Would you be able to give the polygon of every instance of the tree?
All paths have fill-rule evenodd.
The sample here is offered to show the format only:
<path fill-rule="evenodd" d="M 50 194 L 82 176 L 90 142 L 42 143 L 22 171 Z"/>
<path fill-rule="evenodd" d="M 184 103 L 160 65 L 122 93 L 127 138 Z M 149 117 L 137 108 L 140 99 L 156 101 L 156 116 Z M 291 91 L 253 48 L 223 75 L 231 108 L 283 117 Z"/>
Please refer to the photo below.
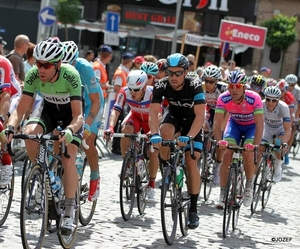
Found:
<path fill-rule="evenodd" d="M 80 20 L 81 16 L 78 6 L 79 7 L 81 4 L 79 0 L 58 0 L 58 2 L 56 6 L 55 7 L 55 11 L 58 21 L 60 21 L 63 25 L 65 29 L 65 35 L 67 41 L 68 39 L 68 29 L 67 25 L 70 24 L 74 25 Z"/>
<path fill-rule="evenodd" d="M 281 75 L 283 63 L 284 62 L 285 54 L 289 47 L 296 41 L 297 35 L 297 31 L 296 27 L 297 23 L 297 17 L 290 17 L 280 14 L 275 16 L 271 19 L 265 21 L 261 23 L 261 26 L 268 28 L 268 30 L 266 38 L 266 44 L 270 47 L 274 49 L 279 50 L 283 52 L 283 56 L 281 66 L 280 75 Z"/>

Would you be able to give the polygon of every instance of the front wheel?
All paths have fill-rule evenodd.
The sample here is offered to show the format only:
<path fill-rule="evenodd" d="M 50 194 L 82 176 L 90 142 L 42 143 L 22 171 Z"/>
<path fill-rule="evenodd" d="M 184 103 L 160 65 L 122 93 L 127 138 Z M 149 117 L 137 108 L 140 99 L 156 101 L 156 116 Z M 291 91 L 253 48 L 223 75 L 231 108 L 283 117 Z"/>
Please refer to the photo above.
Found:
<path fill-rule="evenodd" d="M 263 179 L 264 183 L 263 185 L 262 204 L 262 208 L 265 209 L 267 205 L 270 195 L 273 184 L 273 180 L 275 159 L 273 158 L 269 160 L 268 159 L 267 165 L 265 165 L 263 172 Z"/>
<path fill-rule="evenodd" d="M 185 182 L 183 185 L 183 187 L 179 189 L 178 194 L 180 206 L 179 213 L 179 217 L 180 229 L 183 236 L 186 236 L 188 232 L 188 225 L 189 215 L 190 201 L 190 197 L 187 186 L 187 182 Z M 187 178 L 184 180 L 187 181 Z"/>
<path fill-rule="evenodd" d="M 258 169 L 256 173 L 256 175 L 253 186 L 253 201 L 251 205 L 251 214 L 253 214 L 256 210 L 258 204 L 260 200 L 263 185 L 262 170 L 264 168 L 264 164 L 265 162 L 263 158 Z"/>
<path fill-rule="evenodd" d="M 148 165 L 149 161 L 146 162 L 148 163 L 144 163 L 143 166 L 142 170 L 140 171 L 136 181 L 137 195 L 137 204 L 138 210 L 140 215 L 144 214 L 145 209 L 146 205 L 146 190 L 148 186 L 149 182 Z"/>
<path fill-rule="evenodd" d="M 134 156 L 132 152 L 127 152 L 125 158 L 124 158 L 120 176 L 119 196 L 121 213 L 124 220 L 127 221 L 130 219 L 133 209 L 134 206 L 136 178 L 136 173 L 135 160 Z"/>
<path fill-rule="evenodd" d="M 164 176 L 162 180 L 161 193 L 161 201 L 160 205 L 161 213 L 161 222 L 163 233 L 164 238 L 167 244 L 170 245 L 173 243 L 175 237 L 177 225 L 177 220 L 178 216 L 177 215 L 178 209 L 177 202 L 177 198 L 176 179 L 174 179 L 174 173 L 171 166 L 165 168 Z"/>

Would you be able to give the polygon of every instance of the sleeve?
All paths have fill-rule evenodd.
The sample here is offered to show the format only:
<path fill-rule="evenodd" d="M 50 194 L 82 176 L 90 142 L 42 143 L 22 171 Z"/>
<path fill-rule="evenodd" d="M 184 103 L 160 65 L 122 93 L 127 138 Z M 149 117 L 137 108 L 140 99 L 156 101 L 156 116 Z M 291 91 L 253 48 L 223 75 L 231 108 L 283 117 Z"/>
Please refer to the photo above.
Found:
<path fill-rule="evenodd" d="M 280 101 L 281 105 L 281 112 L 283 120 L 283 122 L 291 122 L 289 107 L 283 102 L 282 104 Z"/>
<path fill-rule="evenodd" d="M 256 98 L 255 96 L 254 109 L 254 115 L 259 114 L 263 114 L 263 104 L 260 96 L 257 94 Z"/>
<path fill-rule="evenodd" d="M 11 92 L 11 84 L 10 73 L 10 69 L 9 64 L 3 62 L 2 64 L 1 62 L 0 73 L 0 87 L 1 93 L 4 92 Z"/>
<path fill-rule="evenodd" d="M 33 97 L 37 89 L 37 83 L 39 79 L 38 69 L 35 67 L 34 67 L 30 69 L 26 75 L 24 85 L 23 93 L 25 94 Z"/>
<path fill-rule="evenodd" d="M 114 80 L 114 85 L 118 86 L 122 86 L 123 80 L 122 82 L 122 78 L 118 75 L 117 75 Z"/>
<path fill-rule="evenodd" d="M 70 95 L 70 100 L 82 100 L 82 90 L 83 90 L 81 81 L 80 76 L 77 70 L 73 67 L 72 68 L 68 68 L 68 74 L 70 74 L 70 78 L 69 76 L 67 80 L 68 84 L 68 88 Z"/>
<path fill-rule="evenodd" d="M 100 92 L 100 87 L 97 79 L 96 79 L 94 71 L 91 65 L 89 64 L 82 64 L 79 71 L 80 73 L 80 77 L 82 85 L 84 85 L 85 88 L 88 94 L 96 93 Z"/>
<path fill-rule="evenodd" d="M 151 102 L 152 103 L 157 103 L 161 104 L 164 94 L 164 91 L 166 87 L 167 82 L 158 80 L 157 82 L 156 80 L 153 88 L 153 96 Z"/>
<path fill-rule="evenodd" d="M 224 114 L 226 112 L 224 100 L 223 102 L 222 98 L 223 94 L 219 95 L 219 96 L 217 100 L 215 111 L 215 113 L 219 113 Z"/>
<path fill-rule="evenodd" d="M 205 104 L 205 95 L 202 88 L 202 83 L 200 81 L 196 80 L 194 80 L 191 84 L 194 89 L 194 98 L 193 98 L 195 106 L 196 105 L 201 104 Z"/>

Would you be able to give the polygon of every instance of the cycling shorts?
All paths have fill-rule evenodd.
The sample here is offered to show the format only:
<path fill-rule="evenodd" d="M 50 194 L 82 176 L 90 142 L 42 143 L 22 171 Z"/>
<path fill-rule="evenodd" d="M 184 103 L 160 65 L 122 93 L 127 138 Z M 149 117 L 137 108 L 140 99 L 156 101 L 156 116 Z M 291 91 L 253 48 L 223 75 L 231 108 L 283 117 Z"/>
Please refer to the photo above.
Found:
<path fill-rule="evenodd" d="M 100 107 L 100 108 L 93 121 L 90 125 L 90 128 L 91 132 L 97 135 L 98 135 L 98 130 L 100 129 L 102 116 L 103 112 L 103 108 Z M 85 120 L 86 120 L 89 114 L 91 107 L 91 105 L 90 105 L 86 107 L 85 106 L 84 114 Z"/>
<path fill-rule="evenodd" d="M 283 136 L 285 132 L 284 133 L 284 129 L 282 126 L 281 128 L 273 130 L 268 128 L 267 129 L 265 128 L 263 132 L 262 142 L 264 142 L 273 143 L 274 137 Z"/>
<path fill-rule="evenodd" d="M 134 114 L 130 111 L 124 119 L 122 123 L 122 125 L 130 125 L 134 127 L 134 133 L 137 133 L 142 129 L 146 135 L 150 131 L 149 127 L 148 120 L 146 121 L 139 118 Z"/>

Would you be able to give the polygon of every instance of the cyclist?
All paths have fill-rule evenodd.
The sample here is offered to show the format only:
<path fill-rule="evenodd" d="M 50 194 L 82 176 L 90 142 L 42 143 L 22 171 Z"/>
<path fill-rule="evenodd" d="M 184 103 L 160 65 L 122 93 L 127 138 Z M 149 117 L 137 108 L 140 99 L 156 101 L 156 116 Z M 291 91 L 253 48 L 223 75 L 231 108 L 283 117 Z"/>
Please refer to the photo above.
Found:
<path fill-rule="evenodd" d="M 148 119 L 150 108 L 150 102 L 152 98 L 153 88 L 146 83 L 148 79 L 147 75 L 144 71 L 140 70 L 133 70 L 128 74 L 127 81 L 127 86 L 122 88 L 121 89 L 118 94 L 112 111 L 110 115 L 109 122 L 109 128 L 106 132 L 106 134 L 114 134 L 114 127 L 118 119 L 118 117 L 122 111 L 126 102 L 130 108 L 130 112 L 125 118 L 122 123 L 122 127 L 121 131 L 126 134 L 137 133 L 142 129 L 145 134 L 149 133 L 150 129 L 149 130 Z M 148 151 L 149 159 L 149 176 L 150 176 L 148 188 L 146 190 L 146 200 L 149 202 L 155 202 L 155 181 L 158 169 L 159 164 L 158 159 L 158 151 L 154 149 L 154 152 Z M 121 138 L 121 148 L 122 156 L 124 159 L 126 151 L 129 145 L 129 138 Z"/>
<path fill-rule="evenodd" d="M 152 136 L 151 143 L 155 146 L 161 147 L 160 148 L 160 156 L 164 165 L 168 159 L 168 149 L 160 146 L 162 139 L 174 139 L 174 136 L 179 130 L 182 134 L 177 138 L 178 146 L 185 146 L 185 159 L 188 176 L 188 183 L 191 202 L 189 213 L 188 227 L 193 230 L 199 226 L 199 217 L 197 211 L 197 202 L 201 183 L 200 174 L 197 165 L 202 149 L 202 141 L 201 130 L 204 121 L 205 105 L 205 99 L 200 80 L 192 80 L 186 77 L 189 65 L 188 59 L 183 55 L 179 53 L 175 53 L 168 56 L 166 65 L 168 77 L 160 80 L 154 84 L 153 97 L 150 107 L 149 124 Z M 169 106 L 165 112 L 160 123 L 158 115 L 160 111 L 163 96 L 167 98 L 169 102 Z M 195 152 L 196 160 L 193 160 L 189 152 L 190 148 L 187 144 L 189 140 L 189 136 L 193 137 L 195 142 Z"/>
<path fill-rule="evenodd" d="M 272 143 L 275 135 L 275 143 L 278 145 L 283 145 L 286 149 L 288 148 L 287 143 L 289 140 L 291 132 L 291 122 L 289 109 L 286 103 L 280 100 L 281 93 L 280 89 L 276 86 L 270 86 L 265 89 L 265 99 L 263 100 L 264 120 L 264 126 L 262 142 Z M 282 172 L 281 163 L 282 165 L 281 155 L 280 151 L 276 151 L 276 161 L 274 167 L 274 181 L 279 182 L 282 177 Z M 261 146 L 259 152 L 259 156 L 263 151 L 265 146 Z"/>
<path fill-rule="evenodd" d="M 251 78 L 250 82 L 250 86 L 251 90 L 259 94 L 262 100 L 263 98 L 264 100 L 264 89 L 266 86 L 266 79 L 261 75 L 253 75 Z"/>
<path fill-rule="evenodd" d="M 43 102 L 39 109 L 32 113 L 26 125 L 25 134 L 33 134 L 48 133 L 54 130 L 61 120 L 63 123 L 62 128 L 65 135 L 60 138 L 60 142 L 65 141 L 68 149 L 69 159 L 63 156 L 62 161 L 64 168 L 63 182 L 66 199 L 66 205 L 63 220 L 60 229 L 63 234 L 69 234 L 74 231 L 73 215 L 75 206 L 75 194 L 78 184 L 78 176 L 75 164 L 75 159 L 82 137 L 82 123 L 83 125 L 81 83 L 79 73 L 70 65 L 60 63 L 63 57 L 64 49 L 63 45 L 57 37 L 51 37 L 37 44 L 34 50 L 34 56 L 36 60 L 35 67 L 31 68 L 26 76 L 25 81 L 24 89 L 17 108 L 10 116 L 5 134 L 10 134 L 8 140 L 10 141 L 15 130 L 27 110 L 31 110 L 34 100 L 33 96 L 37 90 L 43 95 Z M 26 140 L 26 147 L 28 155 L 32 163 L 34 163 L 38 145 L 35 141 Z"/>
<path fill-rule="evenodd" d="M 145 62 L 141 65 L 140 70 L 144 71 L 147 75 L 148 79 L 147 85 L 153 86 L 154 85 L 154 81 L 157 74 L 159 72 L 157 64 L 153 62 Z"/>
<path fill-rule="evenodd" d="M 65 49 L 64 56 L 62 60 L 63 63 L 68 63 L 75 67 L 80 75 L 81 82 L 84 87 L 84 121 L 85 119 L 83 138 L 86 142 L 89 148 L 87 149 L 83 146 L 87 159 L 91 169 L 89 190 L 88 199 L 89 201 L 93 201 L 97 199 L 100 193 L 100 180 L 98 160 L 98 152 L 95 146 L 99 128 L 100 128 L 104 104 L 104 97 L 100 86 L 95 76 L 92 65 L 85 59 L 81 58 L 78 58 L 79 53 L 77 45 L 72 41 L 67 41 L 63 43 Z"/>
<path fill-rule="evenodd" d="M 219 81 L 222 77 L 220 69 L 216 66 L 209 66 L 204 69 L 202 76 L 202 80 L 205 84 L 205 91 L 204 89 L 206 106 L 205 115 L 204 131 L 208 132 L 212 132 L 214 116 L 215 114 L 215 110 L 217 102 L 219 95 L 227 90 L 227 84 Z M 222 154 L 217 147 L 216 154 L 216 163 L 214 166 L 214 173 L 213 182 L 216 186 L 220 184 L 220 177 L 219 175 L 220 171 L 220 167 L 222 160 Z M 226 117 L 224 120 L 226 121 Z"/>
<path fill-rule="evenodd" d="M 220 193 L 219 200 L 216 207 L 221 210 L 224 206 L 224 201 L 223 199 L 225 194 L 228 175 L 228 168 L 232 159 L 233 154 L 233 150 L 226 149 L 228 145 L 239 145 L 241 141 L 242 135 L 244 135 L 244 144 L 245 152 L 243 152 L 243 157 L 244 161 L 243 165 L 246 177 L 246 183 L 243 204 L 247 207 L 251 205 L 253 197 L 253 189 L 252 182 L 254 170 L 255 168 L 253 150 L 255 149 L 255 145 L 259 145 L 262 138 L 264 122 L 262 101 L 259 95 L 253 91 L 247 90 L 245 85 L 248 77 L 242 72 L 238 70 L 235 70 L 230 72 L 227 79 L 228 85 L 228 91 L 221 94 L 218 98 L 214 120 L 213 133 L 215 138 L 218 142 L 219 148 L 225 151 L 220 170 Z M 229 119 L 222 139 L 222 130 L 221 125 L 225 112 L 229 112 Z"/>
<path fill-rule="evenodd" d="M 290 111 L 291 123 L 292 124 L 294 123 L 295 117 L 295 111 L 294 113 L 295 105 L 295 99 L 292 92 L 288 91 L 289 87 L 289 84 L 284 80 L 286 79 L 282 79 L 277 83 L 277 87 L 281 90 L 281 95 L 280 100 L 284 101 L 288 106 Z M 289 157 L 288 153 L 286 153 L 284 159 L 284 164 L 287 165 L 289 164 Z M 289 145 L 290 147 L 293 141 L 292 137 L 289 142 Z"/>
<path fill-rule="evenodd" d="M 0 54 L 0 133 L 5 127 L 6 122 L 9 115 L 15 108 L 20 98 L 21 90 L 19 83 L 16 78 L 11 62 L 6 58 Z M 13 169 L 12 162 L 10 155 L 5 151 L 3 151 L 4 147 L 4 143 L 1 143 L 1 148 L 2 152 L 0 170 L 0 187 L 3 187 L 10 183 L 12 178 L 13 173 Z"/>
<path fill-rule="evenodd" d="M 167 60 L 164 58 L 160 59 L 156 62 L 156 63 L 158 67 L 158 73 L 156 75 L 156 79 L 161 79 L 167 76 L 166 73 L 166 64 Z"/>

